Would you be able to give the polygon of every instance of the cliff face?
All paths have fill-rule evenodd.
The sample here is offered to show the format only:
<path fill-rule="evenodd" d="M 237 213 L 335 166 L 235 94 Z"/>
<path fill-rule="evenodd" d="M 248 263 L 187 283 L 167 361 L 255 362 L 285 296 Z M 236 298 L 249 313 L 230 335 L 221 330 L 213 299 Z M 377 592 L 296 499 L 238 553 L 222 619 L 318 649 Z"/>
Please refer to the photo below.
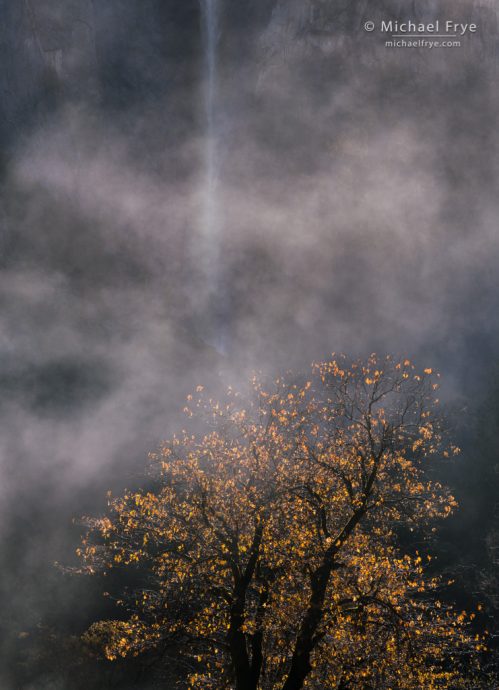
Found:
<path fill-rule="evenodd" d="M 494 60 L 498 51 L 498 38 L 499 8 L 495 0 L 422 0 L 412 3 L 389 0 L 374 2 L 370 0 L 276 0 L 270 23 L 263 35 L 263 54 L 271 59 L 278 55 L 288 60 L 293 54 L 302 56 L 311 52 L 329 54 L 341 51 L 343 59 L 349 59 L 349 46 L 352 54 L 361 52 L 372 53 L 373 37 L 365 33 L 364 24 L 369 20 L 378 23 L 382 20 L 414 21 L 428 23 L 437 19 L 478 24 L 479 32 L 469 44 L 469 52 L 475 54 L 479 51 L 488 59 Z"/>
<path fill-rule="evenodd" d="M 0 140 L 4 149 L 24 130 L 67 102 L 97 102 L 126 109 L 135 102 L 175 94 L 176 89 L 197 89 L 201 45 L 199 33 L 199 0 L 155 0 L 145 3 L 138 0 L 108 0 L 104 3 L 85 0 L 0 0 L 0 57 L 3 65 L 0 74 Z M 416 3 L 406 3 L 399 0 L 277 0 L 248 3 L 234 0 L 222 7 L 224 33 L 228 42 L 233 41 L 233 54 L 242 50 L 245 40 L 264 73 L 275 63 L 289 63 L 294 57 L 334 55 L 343 63 L 353 60 L 383 61 L 387 56 L 376 52 L 376 36 L 366 36 L 363 26 L 366 20 L 407 19 L 430 21 L 439 17 L 479 23 L 480 31 L 469 43 L 469 49 L 485 59 L 495 59 L 498 51 L 498 7 L 494 0 L 422 0 Z"/>
<path fill-rule="evenodd" d="M 108 0 L 104 3 L 89 0 L 0 0 L 0 57 L 3 65 L 0 74 L 0 140 L 4 147 L 12 144 L 19 135 L 44 121 L 48 115 L 71 101 L 127 108 L 137 100 L 150 96 L 161 97 L 181 81 L 185 83 L 191 79 L 191 69 L 199 51 L 195 28 L 199 23 L 199 10 L 197 0 L 185 0 L 181 3 L 156 0 L 146 3 L 137 1 Z"/>
<path fill-rule="evenodd" d="M 0 44 L 2 68 L 0 75 L 0 136 L 4 144 L 9 143 L 27 125 L 51 110 L 65 98 L 81 95 L 88 95 L 95 81 L 97 62 L 94 19 L 91 0 L 69 0 L 63 3 L 53 0 L 1 0 L 0 9 L 2 20 L 0 27 Z"/>

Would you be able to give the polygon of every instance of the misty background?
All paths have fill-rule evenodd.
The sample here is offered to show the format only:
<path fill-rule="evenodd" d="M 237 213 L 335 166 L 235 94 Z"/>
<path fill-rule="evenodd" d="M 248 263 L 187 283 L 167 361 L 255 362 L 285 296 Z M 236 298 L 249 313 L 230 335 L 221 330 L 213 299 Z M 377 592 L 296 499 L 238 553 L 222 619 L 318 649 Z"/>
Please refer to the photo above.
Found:
<path fill-rule="evenodd" d="M 228 382 L 240 384 L 254 367 L 273 374 L 283 368 L 302 368 L 336 350 L 360 356 L 372 351 L 401 353 L 444 373 L 444 397 L 456 414 L 456 433 L 466 452 L 448 474 L 464 508 L 448 529 L 448 563 L 467 574 L 477 563 L 486 570 L 496 522 L 498 395 L 499 294 L 498 95 L 499 6 L 495 0 L 245 0 L 219 0 L 216 33 L 216 82 L 211 131 L 207 134 L 207 48 L 200 0 L 0 0 L 0 418 L 0 539 L 2 543 L 0 675 L 1 688 L 69 688 L 63 658 L 58 668 L 29 667 L 30 645 L 42 629 L 77 635 L 107 606 L 88 582 L 68 577 L 53 565 L 73 562 L 79 531 L 72 518 L 104 510 L 107 492 L 138 481 L 148 452 L 181 423 L 185 396 L 199 383 L 215 389 Z M 463 37 L 461 48 L 389 49 L 379 32 L 365 33 L 363 22 L 396 19 L 430 21 L 436 18 L 478 23 L 478 34 Z M 216 154 L 216 224 L 206 232 L 207 137 Z"/>

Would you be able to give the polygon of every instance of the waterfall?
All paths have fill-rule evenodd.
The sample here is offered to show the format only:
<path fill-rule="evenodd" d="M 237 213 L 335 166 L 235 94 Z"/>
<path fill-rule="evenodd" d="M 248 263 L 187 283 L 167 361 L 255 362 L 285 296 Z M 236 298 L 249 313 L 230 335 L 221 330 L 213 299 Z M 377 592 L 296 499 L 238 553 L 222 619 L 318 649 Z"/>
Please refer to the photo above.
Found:
<path fill-rule="evenodd" d="M 201 276 L 201 296 L 204 327 L 203 339 L 220 350 L 224 351 L 224 300 L 222 288 L 222 274 L 220 260 L 222 221 L 219 184 L 220 180 L 220 106 L 218 60 L 218 49 L 220 26 L 220 0 L 200 0 L 201 5 L 203 48 L 203 109 L 204 131 L 203 168 L 202 193 L 200 219 L 196 254 L 198 259 Z"/>
<path fill-rule="evenodd" d="M 201 0 L 202 11 L 204 54 L 203 95 L 205 127 L 205 142 L 204 161 L 205 169 L 204 192 L 201 229 L 206 244 L 211 246 L 210 254 L 217 253 L 219 229 L 218 188 L 219 165 L 217 107 L 218 85 L 218 67 L 217 50 L 219 27 L 219 0 Z"/>

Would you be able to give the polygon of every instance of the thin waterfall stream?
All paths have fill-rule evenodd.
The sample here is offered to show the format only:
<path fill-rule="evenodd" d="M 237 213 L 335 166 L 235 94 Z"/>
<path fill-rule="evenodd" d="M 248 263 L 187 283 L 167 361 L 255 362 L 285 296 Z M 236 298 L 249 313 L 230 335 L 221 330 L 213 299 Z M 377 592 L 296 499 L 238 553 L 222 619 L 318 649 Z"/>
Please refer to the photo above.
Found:
<path fill-rule="evenodd" d="M 220 0 L 200 0 L 201 4 L 203 47 L 203 104 L 204 136 L 202 190 L 198 253 L 202 278 L 203 320 L 205 324 L 203 338 L 222 353 L 226 348 L 225 335 L 221 261 L 222 219 L 220 200 L 220 104 L 218 50 L 220 27 Z"/>
<path fill-rule="evenodd" d="M 201 0 L 202 9 L 204 56 L 203 92 L 205 127 L 205 143 L 204 158 L 205 172 L 202 223 L 202 231 L 208 243 L 215 245 L 219 233 L 218 202 L 219 161 L 217 115 L 218 77 L 218 66 L 217 51 L 219 27 L 219 0 Z M 216 247 L 212 247 L 214 255 Z"/>

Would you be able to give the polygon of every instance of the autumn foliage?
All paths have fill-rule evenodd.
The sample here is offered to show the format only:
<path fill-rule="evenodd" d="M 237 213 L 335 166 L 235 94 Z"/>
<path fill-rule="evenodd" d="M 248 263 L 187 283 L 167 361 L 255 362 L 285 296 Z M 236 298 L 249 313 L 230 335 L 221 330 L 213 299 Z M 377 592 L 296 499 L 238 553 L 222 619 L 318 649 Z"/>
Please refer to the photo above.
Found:
<path fill-rule="evenodd" d="M 108 516 L 86 520 L 89 529 L 80 551 L 86 571 L 134 570 L 138 585 L 122 595 L 127 614 L 122 621 L 100 621 L 85 634 L 88 641 L 100 643 L 109 659 L 158 650 L 185 670 L 182 687 L 247 690 L 298 690 L 302 688 L 357 690 L 467 688 L 461 670 L 481 644 L 469 636 L 466 616 L 438 600 L 443 583 L 425 573 L 431 557 L 423 547 L 402 553 L 399 534 L 410 529 L 422 539 L 438 519 L 447 517 L 457 505 L 447 490 L 430 476 L 434 464 L 459 452 L 444 440 L 438 409 L 438 377 L 429 369 L 419 372 L 410 361 L 372 356 L 366 361 L 349 361 L 342 356 L 314 366 L 308 378 L 286 375 L 266 386 L 255 377 L 248 397 L 229 390 L 223 402 L 209 400 L 200 388 L 185 409 L 194 428 L 171 439 L 151 460 L 151 488 L 110 499 Z"/>

